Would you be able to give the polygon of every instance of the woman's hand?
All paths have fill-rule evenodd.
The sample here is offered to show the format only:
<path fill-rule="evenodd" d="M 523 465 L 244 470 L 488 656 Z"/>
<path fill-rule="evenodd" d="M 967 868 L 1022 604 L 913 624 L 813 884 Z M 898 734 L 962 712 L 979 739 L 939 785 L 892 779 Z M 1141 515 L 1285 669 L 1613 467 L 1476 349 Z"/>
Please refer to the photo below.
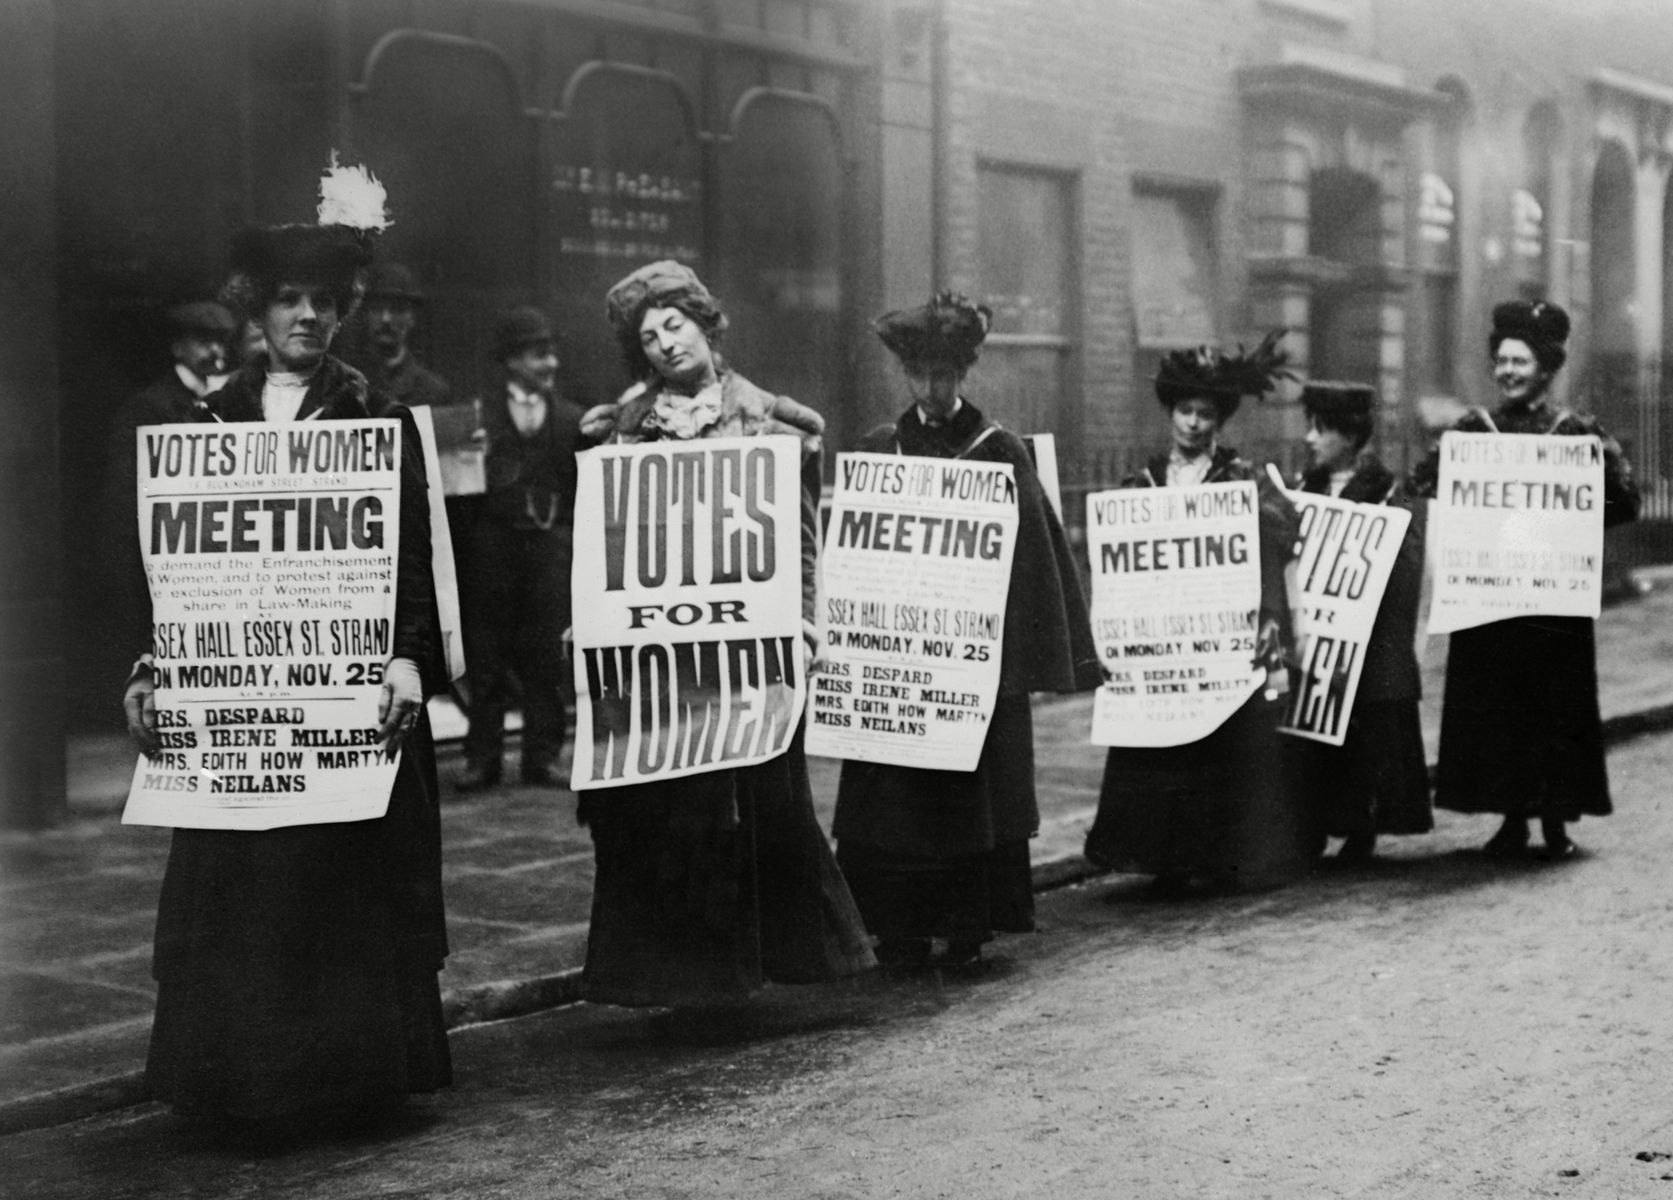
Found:
<path fill-rule="evenodd" d="M 606 441 L 615 431 L 619 403 L 605 403 L 593 407 L 587 410 L 580 419 L 580 431 L 591 442 L 597 443 Z"/>
<path fill-rule="evenodd" d="M 1269 702 L 1288 695 L 1290 688 L 1290 678 L 1278 622 L 1273 618 L 1267 618 L 1260 624 L 1253 665 L 1266 669 L 1265 696 Z"/>
<path fill-rule="evenodd" d="M 398 750 L 406 734 L 416 727 L 425 709 L 420 674 L 417 664 L 408 658 L 395 657 L 385 667 L 383 686 L 379 701 L 380 743 L 390 757 Z"/>
<path fill-rule="evenodd" d="M 129 734 L 141 752 L 148 757 L 157 753 L 160 748 L 157 732 L 154 674 L 148 664 L 136 668 L 125 690 L 123 704 Z"/>

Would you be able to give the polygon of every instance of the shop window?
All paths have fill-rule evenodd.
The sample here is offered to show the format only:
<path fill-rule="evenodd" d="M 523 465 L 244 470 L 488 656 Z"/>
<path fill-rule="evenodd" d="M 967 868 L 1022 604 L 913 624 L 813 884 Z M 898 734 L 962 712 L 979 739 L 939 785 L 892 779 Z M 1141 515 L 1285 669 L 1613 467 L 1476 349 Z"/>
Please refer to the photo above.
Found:
<path fill-rule="evenodd" d="M 979 274 L 978 292 L 994 313 L 993 327 L 973 384 L 980 390 L 973 399 L 1019 433 L 1063 433 L 1062 422 L 1070 408 L 1067 395 L 1078 316 L 1074 275 L 1074 177 L 1069 174 L 985 163 L 978 171 Z"/>
<path fill-rule="evenodd" d="M 563 336 L 564 370 L 572 395 L 586 403 L 615 396 L 628 383 L 612 332 L 600 316 L 602 299 L 609 287 L 631 270 L 659 259 L 675 259 L 704 273 L 706 237 L 703 152 L 694 127 L 693 102 L 674 77 L 646 69 L 593 63 L 584 67 L 568 89 L 565 119 L 547 125 L 549 176 L 545 183 L 546 225 L 550 241 L 545 291 Z"/>

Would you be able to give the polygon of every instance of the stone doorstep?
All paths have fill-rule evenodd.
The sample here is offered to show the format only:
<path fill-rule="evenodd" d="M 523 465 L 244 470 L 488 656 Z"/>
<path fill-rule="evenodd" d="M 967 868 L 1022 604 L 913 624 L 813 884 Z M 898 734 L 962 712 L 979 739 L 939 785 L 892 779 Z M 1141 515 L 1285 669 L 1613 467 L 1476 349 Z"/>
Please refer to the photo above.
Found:
<path fill-rule="evenodd" d="M 580 1001 L 580 968 L 573 968 L 550 975 L 488 982 L 443 994 L 444 1017 L 450 1029 L 522 1016 Z M 67 1123 L 149 1101 L 141 1071 L 114 1075 L 0 1104 L 0 1136 Z M 1673 728 L 1673 702 L 1605 718 L 1603 725 L 1605 744 L 1610 745 Z M 1062 852 L 1032 865 L 1033 890 L 1041 892 L 1068 886 L 1103 874 L 1076 852 Z M 1049 822 L 1061 833 L 1063 825 L 1085 818 L 1091 809 L 1064 815 Z"/>

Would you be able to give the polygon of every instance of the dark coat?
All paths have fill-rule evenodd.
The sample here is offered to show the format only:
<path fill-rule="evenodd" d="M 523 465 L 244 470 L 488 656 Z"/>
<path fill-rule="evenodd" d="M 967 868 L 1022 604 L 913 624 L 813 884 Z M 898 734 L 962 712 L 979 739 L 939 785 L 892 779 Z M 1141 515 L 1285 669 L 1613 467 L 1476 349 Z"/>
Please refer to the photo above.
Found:
<path fill-rule="evenodd" d="M 150 637 L 150 608 L 135 525 L 137 476 L 136 433 L 142 426 L 192 422 L 202 419 L 208 408 L 173 370 L 125 400 L 113 419 L 107 447 L 104 498 L 105 524 L 101 531 L 112 593 L 116 598 L 124 647 L 143 646 Z"/>
<path fill-rule="evenodd" d="M 874 962 L 859 915 L 814 812 L 800 728 L 786 754 L 756 765 L 582 793 L 577 815 L 589 826 L 595 848 L 595 881 L 582 994 L 590 1001 L 635 1006 L 710 1005 L 739 999 L 767 981 L 801 983 L 832 979 L 864 969 Z M 775 398 L 729 370 L 723 377 L 722 420 L 702 436 L 746 436 L 807 431 L 775 419 Z M 804 489 L 802 500 L 804 622 L 811 621 L 817 558 L 816 498 Z M 625 441 L 657 440 L 657 432 L 643 424 L 648 402 L 623 404 L 610 413 L 617 437 Z M 810 460 L 816 452 L 804 435 L 804 451 Z"/>
<path fill-rule="evenodd" d="M 1019 525 L 1006 603 L 998 699 L 975 771 L 960 772 L 853 761 L 843 763 L 833 830 L 840 859 L 871 932 L 887 937 L 932 937 L 984 942 L 995 929 L 1021 931 L 1033 928 L 1027 840 L 1039 829 L 1029 693 L 1088 691 L 1102 681 L 1074 555 L 1023 442 L 966 401 L 945 425 L 927 429 L 914 406 L 893 424 L 873 429 L 858 446 L 862 451 L 1010 464 L 1017 484 Z"/>
<path fill-rule="evenodd" d="M 1354 472 L 1338 497 L 1343 500 L 1371 504 L 1390 504 L 1412 514 L 1388 583 L 1368 642 L 1356 703 L 1421 699 L 1421 674 L 1415 651 L 1415 639 L 1422 584 L 1427 505 L 1407 497 L 1395 476 L 1375 456 L 1365 452 L 1357 459 Z M 1316 494 L 1329 494 L 1329 471 L 1316 469 L 1303 475 L 1300 490 Z"/>
<path fill-rule="evenodd" d="M 1569 820 L 1612 812 L 1604 754 L 1596 670 L 1595 621 L 1581 617 L 1518 617 L 1452 633 L 1449 642 L 1435 804 L 1450 810 Z M 1636 519 L 1641 498 L 1622 450 L 1592 417 L 1554 410 L 1541 403 L 1469 413 L 1454 426 L 1460 431 L 1523 434 L 1593 435 L 1602 439 L 1605 459 L 1603 521 L 1606 527 Z M 1438 446 L 1413 473 L 1413 491 L 1432 498 L 1438 481 Z"/>
<path fill-rule="evenodd" d="M 548 397 L 543 425 L 528 437 L 517 431 L 505 390 L 476 402 L 487 441 L 485 494 L 454 498 L 449 511 L 459 517 L 457 542 L 465 641 L 469 653 L 470 723 L 465 749 L 468 762 L 494 776 L 499 772 L 503 753 L 505 719 L 520 686 L 523 723 L 521 758 L 525 774 L 556 765 L 566 733 L 564 631 L 570 626 L 573 528 L 580 409 L 557 394 Z"/>
<path fill-rule="evenodd" d="M 371 396 L 374 401 L 381 397 L 384 408 L 392 402 L 411 407 L 447 404 L 451 391 L 445 380 L 419 363 L 410 350 L 394 368 L 390 369 L 380 360 L 369 363 L 365 372 L 371 389 Z M 376 416 L 387 415 L 381 408 L 372 413 Z"/>
<path fill-rule="evenodd" d="M 1282 882 L 1300 873 L 1312 856 L 1313 824 L 1304 799 L 1293 787 L 1277 728 L 1284 706 L 1257 692 L 1217 730 L 1195 743 L 1163 748 L 1112 747 L 1108 752 L 1096 816 L 1085 845 L 1086 858 L 1103 868 L 1163 876 L 1209 876 L 1257 887 Z M 1284 572 L 1296 555 L 1299 527 L 1295 507 L 1278 487 L 1228 447 L 1217 448 L 1204 482 L 1254 481 L 1258 488 L 1262 626 L 1275 623 L 1286 658 L 1295 644 Z M 1123 487 L 1166 487 L 1167 455 L 1157 455 Z"/>
<path fill-rule="evenodd" d="M 183 1113 L 266 1121 L 394 1105 L 408 1092 L 432 1090 L 449 1082 L 450 1068 L 437 977 L 447 950 L 442 898 L 438 793 L 428 723 L 424 719 L 407 741 L 386 814 L 376 820 L 290 827 L 262 832 L 175 829 L 160 898 L 153 968 L 159 995 L 146 1074 L 151 1093 Z M 444 685 L 430 564 L 430 531 L 424 467 L 410 413 L 398 406 L 389 413 L 402 423 L 402 489 L 393 654 L 418 662 L 428 691 Z M 368 416 L 365 379 L 333 358 L 324 360 L 297 418 L 347 419 Z M 260 421 L 264 363 L 257 361 L 209 398 L 207 420 Z"/>
<path fill-rule="evenodd" d="M 1338 498 L 1346 501 L 1402 507 L 1412 514 L 1367 644 L 1360 682 L 1344 744 L 1340 748 L 1298 739 L 1288 748 L 1296 756 L 1295 775 L 1312 799 L 1321 833 L 1332 836 L 1428 833 L 1433 827 L 1427 765 L 1418 706 L 1422 679 L 1414 648 L 1423 572 L 1427 504 L 1406 498 L 1396 477 L 1372 454 L 1363 453 Z M 1315 469 L 1301 477 L 1302 491 L 1329 494 L 1329 470 Z"/>

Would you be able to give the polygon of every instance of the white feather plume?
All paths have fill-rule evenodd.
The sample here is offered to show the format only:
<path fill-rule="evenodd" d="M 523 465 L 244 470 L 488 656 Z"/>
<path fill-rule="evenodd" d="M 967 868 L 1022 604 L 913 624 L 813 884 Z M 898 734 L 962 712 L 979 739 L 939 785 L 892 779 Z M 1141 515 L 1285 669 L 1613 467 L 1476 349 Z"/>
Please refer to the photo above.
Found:
<path fill-rule="evenodd" d="M 330 166 L 320 180 L 317 216 L 319 225 L 345 225 L 356 229 L 381 231 L 391 224 L 385 208 L 387 193 L 383 186 L 364 165 L 349 166 L 339 165 L 337 150 L 332 150 Z"/>

